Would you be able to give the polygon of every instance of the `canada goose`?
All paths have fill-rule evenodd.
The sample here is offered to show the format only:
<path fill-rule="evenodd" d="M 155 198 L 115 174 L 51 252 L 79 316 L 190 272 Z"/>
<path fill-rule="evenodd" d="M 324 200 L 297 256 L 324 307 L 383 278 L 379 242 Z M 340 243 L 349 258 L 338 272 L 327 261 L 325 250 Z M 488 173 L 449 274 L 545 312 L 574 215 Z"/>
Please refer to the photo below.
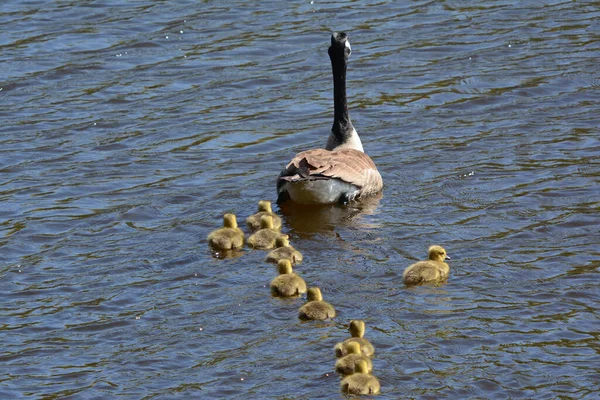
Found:
<path fill-rule="evenodd" d="M 413 285 L 430 282 L 440 282 L 445 280 L 448 278 L 450 266 L 443 261 L 450 258 L 443 247 L 435 245 L 428 248 L 428 260 L 418 262 L 413 264 L 406 268 L 403 274 L 404 283 L 407 285 Z"/>
<path fill-rule="evenodd" d="M 265 261 L 276 263 L 282 259 L 286 259 L 290 260 L 292 264 L 297 264 L 302 262 L 303 257 L 301 253 L 289 244 L 289 235 L 281 235 L 276 238 L 275 249 L 268 253 Z"/>
<path fill-rule="evenodd" d="M 329 318 L 334 318 L 336 314 L 334 307 L 327 302 L 323 301 L 323 298 L 320 289 L 316 287 L 308 288 L 307 295 L 307 301 L 299 310 L 299 318 L 302 320 L 325 320 Z"/>
<path fill-rule="evenodd" d="M 273 219 L 273 229 L 281 229 L 282 223 L 281 218 L 276 214 L 272 212 L 271 202 L 266 200 L 260 200 L 258 203 L 258 212 L 250 216 L 246 219 L 246 223 L 249 229 L 253 232 L 259 230 L 261 225 L 260 219 L 262 215 L 270 215 Z"/>
<path fill-rule="evenodd" d="M 357 361 L 364 360 L 367 364 L 367 370 L 369 373 L 372 372 L 372 363 L 369 357 L 361 354 L 361 347 L 359 343 L 355 342 L 351 342 L 343 346 L 348 354 L 336 360 L 335 368 L 336 372 L 345 375 L 353 374 L 355 371 L 355 364 Z"/>
<path fill-rule="evenodd" d="M 257 249 L 271 249 L 275 246 L 276 238 L 281 235 L 280 231 L 273 228 L 273 220 L 271 216 L 267 215 L 263 215 L 261 218 L 261 229 L 256 232 L 249 237 L 247 242 L 250 247 Z"/>
<path fill-rule="evenodd" d="M 343 393 L 354 394 L 378 394 L 380 391 L 380 383 L 376 377 L 368 373 L 368 368 L 367 364 L 364 360 L 356 361 L 355 369 L 355 373 L 342 379 L 340 386 Z"/>
<path fill-rule="evenodd" d="M 234 214 L 228 213 L 223 216 L 223 227 L 213 231 L 207 237 L 210 246 L 216 249 L 221 250 L 239 249 L 243 247 L 245 237 L 243 231 L 238 227 L 236 217 Z"/>
<path fill-rule="evenodd" d="M 278 262 L 278 269 L 279 275 L 271 281 L 270 285 L 272 296 L 288 297 L 299 296 L 307 291 L 306 283 L 303 279 L 292 271 L 292 266 L 290 260 L 286 259 L 283 259 Z"/>
<path fill-rule="evenodd" d="M 354 342 L 359 343 L 361 350 L 362 354 L 368 357 L 372 357 L 374 353 L 374 347 L 368 340 L 363 337 L 365 332 L 365 325 L 364 321 L 360 320 L 352 320 L 349 325 L 349 329 L 351 337 L 336 345 L 335 348 L 336 357 L 346 356 L 347 352 L 345 351 L 347 344 Z"/>
<path fill-rule="evenodd" d="M 331 44 L 328 50 L 333 72 L 334 102 L 334 119 L 331 133 L 324 149 L 312 149 L 299 153 L 291 160 L 280 174 L 277 181 L 278 203 L 282 203 L 288 199 L 305 204 L 329 204 L 339 202 L 344 203 L 378 193 L 383 187 L 382 178 L 373 161 L 364 151 L 361 141 L 349 117 L 346 94 L 346 79 L 347 61 L 352 52 L 347 33 L 332 33 Z"/>

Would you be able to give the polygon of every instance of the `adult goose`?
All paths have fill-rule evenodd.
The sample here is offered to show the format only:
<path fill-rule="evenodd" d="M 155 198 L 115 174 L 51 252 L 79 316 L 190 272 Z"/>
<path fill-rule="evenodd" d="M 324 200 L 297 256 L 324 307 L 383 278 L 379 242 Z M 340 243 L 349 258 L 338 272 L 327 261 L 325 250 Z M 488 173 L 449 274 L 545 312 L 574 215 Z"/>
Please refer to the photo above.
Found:
<path fill-rule="evenodd" d="M 351 121 L 348 110 L 346 92 L 346 74 L 348 58 L 352 52 L 347 33 L 332 33 L 331 44 L 328 50 L 333 72 L 334 102 L 334 119 L 331 133 L 324 149 L 314 149 L 301 152 L 294 157 L 280 174 L 277 181 L 278 203 L 282 203 L 289 199 L 297 203 L 306 204 L 329 204 L 338 202 L 345 203 L 378 193 L 383 187 L 382 178 L 373 161 L 364 151 L 360 138 Z"/>

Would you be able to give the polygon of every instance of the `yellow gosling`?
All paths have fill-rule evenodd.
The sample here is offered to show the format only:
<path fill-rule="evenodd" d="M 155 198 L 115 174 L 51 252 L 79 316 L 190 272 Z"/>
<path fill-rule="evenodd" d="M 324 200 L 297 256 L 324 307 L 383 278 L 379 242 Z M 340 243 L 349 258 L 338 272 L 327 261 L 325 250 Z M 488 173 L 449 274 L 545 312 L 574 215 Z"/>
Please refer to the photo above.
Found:
<path fill-rule="evenodd" d="M 274 248 L 277 237 L 281 235 L 281 232 L 273 228 L 273 221 L 272 217 L 264 214 L 261 218 L 261 229 L 251 235 L 248 239 L 248 245 L 255 249 L 270 249 Z"/>
<path fill-rule="evenodd" d="M 344 352 L 346 351 L 342 342 L 338 342 L 340 343 L 336 343 L 336 344 L 334 347 L 335 356 L 336 358 L 340 358 L 347 354 L 347 351 L 345 355 Z"/>
<path fill-rule="evenodd" d="M 278 262 L 278 267 L 279 275 L 271 281 L 270 286 L 272 295 L 278 297 L 292 297 L 301 295 L 307 291 L 306 283 L 303 279 L 292 271 L 292 266 L 290 260 L 283 259 Z"/>
<path fill-rule="evenodd" d="M 418 262 L 413 264 L 406 268 L 403 274 L 403 280 L 406 285 L 415 285 L 423 283 L 432 283 L 445 281 L 448 277 L 450 268 L 448 264 L 443 261 L 450 258 L 443 247 L 435 245 L 429 248 L 428 253 L 428 260 Z"/>
<path fill-rule="evenodd" d="M 282 225 L 282 221 L 280 217 L 276 214 L 272 212 L 271 202 L 266 200 L 260 200 L 258 203 L 258 212 L 250 216 L 246 219 L 246 223 L 249 229 L 253 232 L 261 229 L 261 217 L 264 215 L 270 215 L 273 219 L 273 225 L 274 229 L 280 230 Z"/>
<path fill-rule="evenodd" d="M 374 346 L 367 339 L 363 337 L 365 332 L 366 327 L 364 321 L 360 320 L 352 320 L 349 325 L 349 329 L 351 337 L 347 339 L 342 343 L 338 345 L 334 348 L 336 355 L 338 358 L 347 354 L 345 351 L 345 345 L 352 342 L 356 342 L 360 344 L 362 354 L 368 357 L 372 357 L 375 351 Z"/>
<path fill-rule="evenodd" d="M 334 307 L 327 302 L 323 301 L 323 298 L 320 289 L 316 287 L 308 288 L 307 295 L 307 301 L 299 310 L 299 318 L 302 320 L 324 320 L 335 317 L 336 313 Z"/>
<path fill-rule="evenodd" d="M 348 354 L 336 360 L 335 368 L 336 372 L 345 375 L 349 375 L 355 373 L 355 363 L 361 360 L 367 362 L 367 372 L 371 373 L 373 368 L 372 363 L 369 357 L 364 356 L 361 352 L 361 348 L 359 343 L 355 342 L 351 342 L 343 346 Z"/>
<path fill-rule="evenodd" d="M 220 250 L 241 249 L 243 246 L 245 237 L 243 231 L 238 227 L 236 217 L 234 214 L 228 213 L 223 216 L 223 228 L 215 230 L 208 235 L 207 238 L 209 245 L 216 249 Z"/>
<path fill-rule="evenodd" d="M 360 395 L 375 394 L 380 394 L 380 384 L 377 378 L 369 373 L 367 363 L 363 360 L 359 360 L 355 366 L 355 373 L 342 379 L 340 386 L 343 393 Z"/>
<path fill-rule="evenodd" d="M 266 259 L 267 262 L 278 263 L 282 259 L 286 259 L 290 260 L 292 264 L 297 264 L 302 262 L 303 257 L 301 253 L 289 244 L 289 235 L 281 235 L 277 237 L 275 245 L 276 249 L 271 251 L 267 256 Z"/>

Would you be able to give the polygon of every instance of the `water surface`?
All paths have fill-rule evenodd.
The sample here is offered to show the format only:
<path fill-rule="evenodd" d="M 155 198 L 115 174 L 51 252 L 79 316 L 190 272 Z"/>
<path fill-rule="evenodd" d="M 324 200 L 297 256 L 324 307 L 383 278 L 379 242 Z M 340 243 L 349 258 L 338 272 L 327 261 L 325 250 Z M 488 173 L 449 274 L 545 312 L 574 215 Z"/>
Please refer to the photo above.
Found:
<path fill-rule="evenodd" d="M 0 282 L 1 398 L 340 398 L 332 346 L 346 337 L 348 320 L 362 317 L 375 350 L 374 369 L 382 384 L 381 399 L 596 399 L 600 390 L 599 296 L 600 276 L 600 133 L 599 10 L 597 2 L 436 1 L 391 2 L 220 2 L 8 1 L 0 5 Z M 334 322 L 300 323 L 296 313 L 304 299 L 283 301 L 269 297 L 268 284 L 277 270 L 263 261 L 265 252 L 247 250 L 237 259 L 213 259 L 204 239 L 226 212 L 236 212 L 241 221 L 255 210 L 258 199 L 275 199 L 275 176 L 296 151 L 324 145 L 332 122 L 332 89 L 327 47 L 331 30 L 348 31 L 353 50 L 348 73 L 351 116 L 366 149 L 380 169 L 386 185 L 382 197 L 351 207 L 285 213 L 284 229 L 306 260 L 296 269 L 310 285 L 317 285 L 339 313 Z M 400 274 L 434 243 L 444 245 L 452 257 L 450 282 L 438 287 L 404 288 Z"/>

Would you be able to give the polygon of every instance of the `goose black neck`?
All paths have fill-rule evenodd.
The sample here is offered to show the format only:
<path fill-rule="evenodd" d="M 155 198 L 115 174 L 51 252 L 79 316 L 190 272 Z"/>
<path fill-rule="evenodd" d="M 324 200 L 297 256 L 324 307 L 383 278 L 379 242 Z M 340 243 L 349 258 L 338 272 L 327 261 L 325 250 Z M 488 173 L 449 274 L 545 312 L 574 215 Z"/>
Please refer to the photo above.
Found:
<path fill-rule="evenodd" d="M 333 75 L 334 101 L 334 120 L 332 128 L 332 132 L 340 142 L 344 142 L 345 139 L 350 136 L 354 128 L 351 122 L 349 115 L 347 103 L 346 86 L 346 78 L 347 62 L 343 57 L 331 58 Z"/>

